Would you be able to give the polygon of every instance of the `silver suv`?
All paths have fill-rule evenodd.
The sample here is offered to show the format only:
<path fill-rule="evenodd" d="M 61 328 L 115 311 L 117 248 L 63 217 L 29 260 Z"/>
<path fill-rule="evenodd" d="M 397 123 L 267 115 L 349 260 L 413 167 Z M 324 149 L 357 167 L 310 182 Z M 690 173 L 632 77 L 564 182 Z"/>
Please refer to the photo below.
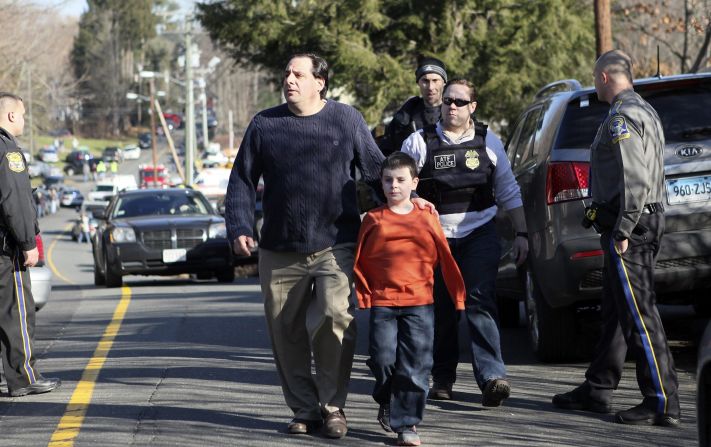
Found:
<path fill-rule="evenodd" d="M 609 104 L 598 101 L 594 88 L 581 86 L 577 80 L 566 80 L 550 84 L 541 89 L 516 124 L 507 145 L 507 154 L 521 188 L 529 234 L 530 255 L 526 268 L 516 269 L 509 255 L 513 233 L 510 222 L 502 213 L 497 220 L 504 247 L 497 286 L 501 298 L 524 298 L 528 329 L 534 352 L 543 361 L 566 360 L 580 353 L 581 314 L 600 305 L 603 254 L 595 230 L 581 227 L 583 208 L 591 202 L 588 196 L 589 149 L 598 128 L 609 108 Z M 666 228 L 655 272 L 658 302 L 692 303 L 700 314 L 711 315 L 711 147 L 711 73 L 641 79 L 635 82 L 635 90 L 655 108 L 662 120 L 666 141 L 665 155 L 666 197 L 665 205 Z"/>

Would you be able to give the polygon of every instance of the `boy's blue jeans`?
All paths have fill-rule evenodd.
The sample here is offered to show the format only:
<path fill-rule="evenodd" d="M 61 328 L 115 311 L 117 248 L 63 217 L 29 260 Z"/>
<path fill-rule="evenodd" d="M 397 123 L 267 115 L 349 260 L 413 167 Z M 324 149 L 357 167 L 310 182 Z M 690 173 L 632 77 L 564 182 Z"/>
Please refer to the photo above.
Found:
<path fill-rule="evenodd" d="M 372 398 L 381 405 L 390 403 L 390 425 L 396 433 L 404 428 L 418 425 L 422 421 L 429 384 L 428 380 L 432 362 L 432 342 L 434 335 L 434 313 L 432 305 L 401 307 L 373 307 L 370 311 L 369 351 L 370 357 L 367 362 L 376 380 Z"/>

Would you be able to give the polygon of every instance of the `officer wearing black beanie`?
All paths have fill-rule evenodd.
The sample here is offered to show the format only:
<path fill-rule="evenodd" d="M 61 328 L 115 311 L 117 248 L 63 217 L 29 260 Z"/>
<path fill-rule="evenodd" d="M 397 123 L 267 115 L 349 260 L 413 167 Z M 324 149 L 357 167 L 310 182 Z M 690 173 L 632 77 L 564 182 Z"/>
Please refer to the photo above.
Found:
<path fill-rule="evenodd" d="M 446 67 L 441 60 L 431 57 L 422 57 L 418 57 L 418 66 L 415 73 L 416 81 L 420 89 L 421 96 L 410 98 L 395 114 L 385 130 L 385 134 L 377 143 L 385 156 L 400 149 L 404 140 L 413 132 L 427 125 L 436 123 L 440 118 L 440 108 L 442 100 L 442 93 L 447 80 Z"/>

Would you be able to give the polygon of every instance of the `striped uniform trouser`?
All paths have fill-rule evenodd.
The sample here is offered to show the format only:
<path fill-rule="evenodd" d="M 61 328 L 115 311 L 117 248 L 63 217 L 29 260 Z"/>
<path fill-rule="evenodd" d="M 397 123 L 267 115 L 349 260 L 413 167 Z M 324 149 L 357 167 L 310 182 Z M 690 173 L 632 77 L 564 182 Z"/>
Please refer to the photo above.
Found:
<path fill-rule="evenodd" d="M 586 378 L 598 399 L 609 400 L 609 394 L 619 384 L 626 354 L 629 349 L 636 364 L 636 374 L 639 387 L 644 399 L 644 405 L 660 414 L 679 415 L 678 381 L 673 359 L 668 346 L 665 332 L 657 309 L 653 275 L 655 263 L 664 229 L 664 217 L 662 213 L 650 214 L 641 214 L 640 223 L 648 227 L 649 231 L 644 236 L 632 235 L 626 253 L 620 254 L 616 251 L 613 240 L 609 232 L 601 234 L 601 243 L 605 256 L 603 276 L 602 317 L 603 329 L 594 359 L 586 373 Z"/>
<path fill-rule="evenodd" d="M 29 273 L 26 267 L 22 266 L 23 259 L 19 252 L 8 254 L 0 254 L 0 341 L 2 345 L 2 357 L 4 373 L 10 390 L 24 387 L 35 382 L 40 377 L 34 368 L 33 341 L 35 322 L 35 306 L 31 291 Z"/>

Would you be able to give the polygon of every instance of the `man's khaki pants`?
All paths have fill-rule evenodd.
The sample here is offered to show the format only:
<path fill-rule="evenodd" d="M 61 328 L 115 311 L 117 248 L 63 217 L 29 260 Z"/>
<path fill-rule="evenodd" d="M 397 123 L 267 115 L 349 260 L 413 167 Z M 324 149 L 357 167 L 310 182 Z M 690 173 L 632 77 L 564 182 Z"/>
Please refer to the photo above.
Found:
<path fill-rule="evenodd" d="M 312 254 L 281 252 L 259 249 L 259 275 L 265 302 L 265 314 L 272 343 L 273 353 L 287 405 L 292 409 L 296 418 L 311 420 L 321 420 L 323 411 L 328 413 L 341 409 L 345 406 L 356 341 L 356 324 L 353 314 L 353 305 L 350 299 L 353 281 L 354 244 L 340 244 Z M 316 376 L 312 376 L 312 356 Z"/>

